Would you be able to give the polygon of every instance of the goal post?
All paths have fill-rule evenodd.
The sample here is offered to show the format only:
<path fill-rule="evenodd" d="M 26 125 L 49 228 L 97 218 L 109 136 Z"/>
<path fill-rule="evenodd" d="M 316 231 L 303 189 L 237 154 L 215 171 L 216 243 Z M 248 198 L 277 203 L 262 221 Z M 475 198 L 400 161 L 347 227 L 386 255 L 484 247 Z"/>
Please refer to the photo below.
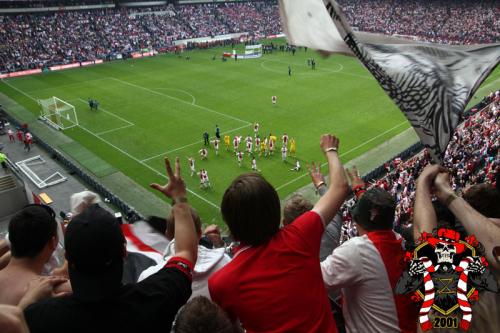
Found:
<path fill-rule="evenodd" d="M 42 99 L 38 101 L 41 108 L 41 117 L 51 125 L 59 129 L 64 130 L 78 125 L 78 120 L 75 108 L 74 106 L 54 96 L 47 99 Z"/>

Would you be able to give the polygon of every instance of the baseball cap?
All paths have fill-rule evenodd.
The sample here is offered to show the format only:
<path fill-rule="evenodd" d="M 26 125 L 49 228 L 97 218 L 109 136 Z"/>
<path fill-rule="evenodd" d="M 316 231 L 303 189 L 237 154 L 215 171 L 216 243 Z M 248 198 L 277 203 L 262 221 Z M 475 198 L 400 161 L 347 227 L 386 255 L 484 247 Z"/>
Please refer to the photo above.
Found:
<path fill-rule="evenodd" d="M 66 254 L 69 265 L 69 274 L 74 296 L 82 301 L 98 301 L 109 297 L 120 289 L 123 270 L 123 255 L 125 239 L 120 226 L 113 215 L 97 204 L 93 204 L 72 219 L 67 228 L 65 236 Z"/>
<path fill-rule="evenodd" d="M 392 229 L 393 225 L 396 204 L 394 198 L 386 191 L 380 188 L 376 187 L 366 191 L 356 204 L 351 213 L 353 220 L 364 228 L 369 231 Z"/>

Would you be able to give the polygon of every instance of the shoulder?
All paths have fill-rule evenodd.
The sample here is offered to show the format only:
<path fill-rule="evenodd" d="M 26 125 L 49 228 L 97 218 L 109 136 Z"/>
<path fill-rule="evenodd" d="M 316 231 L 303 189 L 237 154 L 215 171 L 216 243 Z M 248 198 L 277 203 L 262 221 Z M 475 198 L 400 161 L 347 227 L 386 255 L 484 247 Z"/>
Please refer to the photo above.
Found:
<path fill-rule="evenodd" d="M 63 323 L 65 317 L 66 319 L 71 312 L 75 311 L 76 301 L 70 296 L 61 296 L 63 297 L 51 298 L 40 301 L 29 306 L 24 311 L 24 312 L 29 328 L 43 327 L 48 323 L 52 323 L 57 317 L 57 321 Z"/>

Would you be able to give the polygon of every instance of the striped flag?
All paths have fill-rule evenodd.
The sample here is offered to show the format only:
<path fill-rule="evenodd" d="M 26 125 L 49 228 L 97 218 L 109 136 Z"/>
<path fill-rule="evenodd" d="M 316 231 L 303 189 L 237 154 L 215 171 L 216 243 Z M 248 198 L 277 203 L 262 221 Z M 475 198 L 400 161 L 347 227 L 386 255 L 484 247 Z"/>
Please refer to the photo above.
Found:
<path fill-rule="evenodd" d="M 145 221 L 139 221 L 133 224 L 123 224 L 121 228 L 127 242 L 126 246 L 127 256 L 124 263 L 123 283 L 136 283 L 141 273 L 148 268 L 164 262 L 163 257 L 163 252 L 167 247 L 169 243 L 168 239 L 163 235 L 157 232 Z"/>
<path fill-rule="evenodd" d="M 435 161 L 440 163 L 448 144 L 466 106 L 480 85 L 500 62 L 500 43 L 467 51 L 452 47 L 433 44 L 380 44 L 360 42 L 350 28 L 338 4 L 333 0 L 279 0 L 281 14 L 284 30 L 291 44 L 310 47 L 326 53 L 338 53 L 355 55 L 369 71 L 406 116 Z"/>

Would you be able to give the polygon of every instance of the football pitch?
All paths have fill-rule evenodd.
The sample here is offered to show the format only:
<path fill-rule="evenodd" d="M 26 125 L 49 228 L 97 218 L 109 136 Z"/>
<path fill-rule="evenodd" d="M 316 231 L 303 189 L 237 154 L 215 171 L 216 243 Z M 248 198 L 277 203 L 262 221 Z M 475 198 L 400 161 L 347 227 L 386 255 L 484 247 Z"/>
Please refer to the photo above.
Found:
<path fill-rule="evenodd" d="M 248 135 L 253 136 L 253 122 L 260 123 L 259 135 L 263 138 L 271 133 L 278 138 L 275 154 L 269 157 L 257 156 L 257 165 L 263 176 L 273 184 L 282 198 L 309 183 L 306 166 L 311 161 L 325 162 L 319 147 L 320 134 L 332 133 L 340 137 L 340 155 L 344 163 L 360 155 L 410 127 L 404 116 L 355 58 L 336 55 L 325 59 L 311 50 L 299 49 L 295 55 L 285 52 L 267 54 L 258 59 L 220 61 L 222 51 L 231 51 L 230 47 L 185 52 L 182 56 L 171 54 L 132 60 L 116 61 L 89 67 L 5 80 L 0 84 L 0 92 L 4 93 L 35 114 L 41 113 L 36 100 L 55 96 L 75 106 L 80 126 L 68 129 L 63 132 L 113 167 L 121 171 L 146 188 L 151 182 L 165 182 L 163 158 L 180 157 L 183 176 L 188 186 L 190 201 L 199 212 L 204 222 L 221 222 L 219 207 L 225 188 L 239 174 L 251 171 L 251 158 L 245 152 L 243 164 L 240 168 L 232 148 L 227 152 L 222 141 L 218 157 L 212 145 L 208 150 L 208 160 L 201 161 L 198 151 L 203 147 L 202 135 L 206 130 L 213 139 L 216 125 L 220 127 L 222 137 L 239 135 L 243 137 L 240 149 L 244 150 L 244 138 Z M 201 189 L 198 175 L 191 177 L 188 165 L 188 157 L 195 157 L 197 170 L 206 169 L 212 185 L 211 189 Z M 281 156 L 281 137 L 285 132 L 297 141 L 296 159 L 290 156 L 283 162 Z M 499 86 L 500 71 L 496 70 L 483 85 L 477 96 L 482 96 Z M 100 102 L 99 111 L 90 111 L 87 101 L 90 97 Z M 307 65 L 307 59 L 313 57 L 316 61 L 315 71 Z M 299 171 L 292 171 L 297 157 L 303 168 Z M 277 95 L 277 104 L 273 105 L 270 98 Z"/>

